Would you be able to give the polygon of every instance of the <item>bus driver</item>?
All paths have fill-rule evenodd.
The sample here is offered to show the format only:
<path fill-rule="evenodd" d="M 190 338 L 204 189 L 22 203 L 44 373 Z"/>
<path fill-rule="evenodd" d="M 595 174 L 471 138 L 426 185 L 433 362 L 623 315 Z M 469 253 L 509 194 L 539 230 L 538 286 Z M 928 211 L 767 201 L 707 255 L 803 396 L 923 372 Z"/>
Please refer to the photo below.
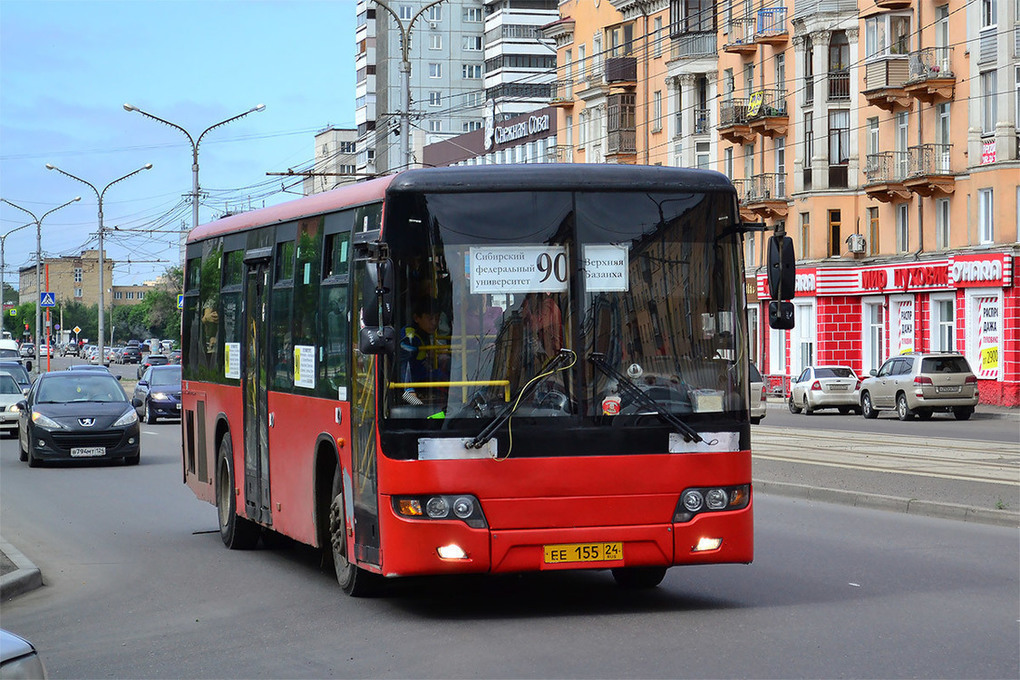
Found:
<path fill-rule="evenodd" d="M 435 334 L 439 324 L 439 313 L 431 311 L 428 300 L 418 300 L 412 306 L 412 314 L 413 324 L 405 327 L 400 341 L 399 358 L 400 383 L 418 383 L 436 381 L 449 381 L 449 376 L 437 352 Z M 426 402 L 439 402 L 446 389 L 405 387 L 401 398 L 410 405 L 421 405 Z"/>

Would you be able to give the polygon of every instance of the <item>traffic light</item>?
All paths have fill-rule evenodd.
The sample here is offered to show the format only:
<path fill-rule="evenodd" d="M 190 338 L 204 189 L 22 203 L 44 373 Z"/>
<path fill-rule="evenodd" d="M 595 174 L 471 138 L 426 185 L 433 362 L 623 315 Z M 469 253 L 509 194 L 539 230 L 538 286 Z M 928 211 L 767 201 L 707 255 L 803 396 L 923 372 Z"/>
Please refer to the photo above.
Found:
<path fill-rule="evenodd" d="M 27 323 L 25 323 L 25 331 L 29 331 L 29 324 Z"/>

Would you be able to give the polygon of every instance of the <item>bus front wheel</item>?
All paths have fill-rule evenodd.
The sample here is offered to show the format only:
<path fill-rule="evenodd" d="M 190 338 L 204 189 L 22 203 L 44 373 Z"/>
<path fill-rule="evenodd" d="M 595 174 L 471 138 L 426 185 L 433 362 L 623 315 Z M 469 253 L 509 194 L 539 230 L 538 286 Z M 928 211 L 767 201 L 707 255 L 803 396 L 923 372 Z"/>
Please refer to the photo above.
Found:
<path fill-rule="evenodd" d="M 337 580 L 343 591 L 354 597 L 365 597 L 373 595 L 376 590 L 376 576 L 352 564 L 347 555 L 346 524 L 341 470 L 338 466 L 334 472 L 329 513 L 330 547 Z"/>
<path fill-rule="evenodd" d="M 235 550 L 254 548 L 259 536 L 259 527 L 250 520 L 237 516 L 233 457 L 231 440 L 228 433 L 223 439 L 219 448 L 216 487 L 216 502 L 221 540 L 227 548 Z"/>
<path fill-rule="evenodd" d="M 664 578 L 666 571 L 666 567 L 627 567 L 611 569 L 612 574 L 616 582 L 620 587 L 628 589 L 649 589 L 658 586 Z"/>

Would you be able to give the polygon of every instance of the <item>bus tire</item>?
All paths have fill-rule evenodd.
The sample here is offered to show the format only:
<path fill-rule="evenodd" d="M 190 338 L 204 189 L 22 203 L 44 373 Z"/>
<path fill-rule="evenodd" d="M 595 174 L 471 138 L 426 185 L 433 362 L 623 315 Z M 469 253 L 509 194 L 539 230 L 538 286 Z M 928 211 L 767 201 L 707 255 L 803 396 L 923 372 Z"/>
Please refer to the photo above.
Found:
<path fill-rule="evenodd" d="M 237 515 L 232 444 L 228 433 L 223 439 L 219 447 L 216 483 L 216 502 L 220 535 L 225 547 L 234 550 L 252 549 L 257 542 L 259 535 L 258 526 L 246 518 Z"/>
<path fill-rule="evenodd" d="M 376 576 L 351 563 L 347 555 L 345 504 L 343 496 L 342 472 L 339 466 L 334 470 L 329 511 L 329 526 L 330 548 L 337 581 L 344 592 L 353 597 L 367 597 L 375 594 L 377 587 Z"/>
<path fill-rule="evenodd" d="M 667 567 L 625 567 L 625 568 L 612 568 L 612 574 L 618 586 L 625 589 L 649 589 L 658 586 L 662 581 L 666 573 Z"/>

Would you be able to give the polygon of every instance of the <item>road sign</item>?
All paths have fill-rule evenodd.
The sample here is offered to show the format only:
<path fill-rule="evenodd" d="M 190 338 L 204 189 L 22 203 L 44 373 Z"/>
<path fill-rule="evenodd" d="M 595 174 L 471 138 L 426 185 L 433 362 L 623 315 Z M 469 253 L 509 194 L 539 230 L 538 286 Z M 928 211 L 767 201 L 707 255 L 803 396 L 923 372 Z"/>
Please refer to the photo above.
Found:
<path fill-rule="evenodd" d="M 81 331 L 80 327 L 76 326 L 73 329 L 73 331 L 76 335 L 80 333 Z"/>
<path fill-rule="evenodd" d="M 40 307 L 55 307 L 55 296 L 53 292 L 48 291 L 40 293 Z"/>
<path fill-rule="evenodd" d="M 13 317 L 16 317 L 17 315 L 17 309 L 15 308 L 11 308 L 9 311 L 9 315 Z"/>
<path fill-rule="evenodd" d="M 177 309 L 182 311 L 183 307 L 184 299 L 184 295 L 180 293 L 177 297 Z"/>

